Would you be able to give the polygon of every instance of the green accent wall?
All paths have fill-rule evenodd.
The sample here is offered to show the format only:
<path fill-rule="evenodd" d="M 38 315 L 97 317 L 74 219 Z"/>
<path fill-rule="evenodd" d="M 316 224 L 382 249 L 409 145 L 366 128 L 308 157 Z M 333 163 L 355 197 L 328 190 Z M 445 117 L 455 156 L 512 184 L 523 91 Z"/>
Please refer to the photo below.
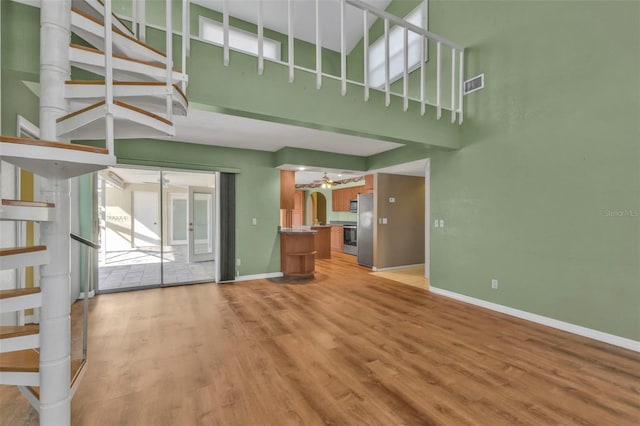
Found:
<path fill-rule="evenodd" d="M 462 129 L 463 148 L 457 152 L 432 154 L 431 217 L 445 219 L 446 228 L 431 228 L 431 284 L 436 287 L 635 340 L 640 340 L 640 20 L 640 3 L 632 1 L 549 2 L 528 1 L 431 1 L 430 6 L 431 29 L 468 46 L 466 76 L 485 72 L 485 89 L 466 97 L 466 119 Z M 499 289 L 491 290 L 491 278 L 499 279 Z"/>

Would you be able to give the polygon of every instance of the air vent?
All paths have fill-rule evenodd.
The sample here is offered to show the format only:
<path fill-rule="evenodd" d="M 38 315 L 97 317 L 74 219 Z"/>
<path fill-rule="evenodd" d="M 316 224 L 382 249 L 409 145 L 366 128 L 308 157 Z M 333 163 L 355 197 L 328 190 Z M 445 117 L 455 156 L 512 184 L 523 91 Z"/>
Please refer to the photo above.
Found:
<path fill-rule="evenodd" d="M 464 94 L 466 95 L 484 88 L 484 73 L 474 77 L 464 82 Z"/>

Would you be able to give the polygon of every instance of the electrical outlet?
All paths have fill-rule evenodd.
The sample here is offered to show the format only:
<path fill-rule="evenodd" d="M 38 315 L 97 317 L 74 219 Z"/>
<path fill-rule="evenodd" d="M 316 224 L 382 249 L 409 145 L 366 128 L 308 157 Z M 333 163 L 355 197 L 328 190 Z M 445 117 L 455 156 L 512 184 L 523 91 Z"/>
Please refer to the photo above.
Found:
<path fill-rule="evenodd" d="M 491 288 L 493 289 L 497 289 L 498 287 L 498 280 L 496 279 L 492 279 L 491 282 Z"/>
<path fill-rule="evenodd" d="M 242 259 L 238 258 L 236 260 L 236 266 L 241 266 L 241 260 Z"/>
<path fill-rule="evenodd" d="M 252 218 L 251 220 L 251 224 L 255 226 L 256 224 L 257 226 L 257 218 Z"/>
<path fill-rule="evenodd" d="M 395 197 L 389 197 L 388 201 L 390 202 L 388 203 L 395 203 L 396 201 Z"/>
<path fill-rule="evenodd" d="M 388 219 L 385 217 L 383 218 L 382 219 L 382 224 L 385 225 L 388 223 Z"/>

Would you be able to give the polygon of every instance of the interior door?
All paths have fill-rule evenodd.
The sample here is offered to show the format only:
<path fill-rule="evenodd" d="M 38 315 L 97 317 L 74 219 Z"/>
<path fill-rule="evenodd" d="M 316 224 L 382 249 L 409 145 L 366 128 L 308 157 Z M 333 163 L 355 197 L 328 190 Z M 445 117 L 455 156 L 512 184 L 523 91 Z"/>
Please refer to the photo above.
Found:
<path fill-rule="evenodd" d="M 215 198 L 212 188 L 204 187 L 190 187 L 188 199 L 188 214 L 189 218 L 188 227 L 188 259 L 189 263 L 196 262 L 209 261 L 214 259 L 214 202 Z"/>

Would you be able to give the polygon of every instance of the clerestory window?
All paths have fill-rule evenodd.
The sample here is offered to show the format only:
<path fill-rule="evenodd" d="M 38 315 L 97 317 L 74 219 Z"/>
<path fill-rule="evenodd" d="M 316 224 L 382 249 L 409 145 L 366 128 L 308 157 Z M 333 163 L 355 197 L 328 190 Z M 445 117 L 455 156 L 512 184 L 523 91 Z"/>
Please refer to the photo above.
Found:
<path fill-rule="evenodd" d="M 258 56 L 258 39 L 257 35 L 229 26 L 229 48 L 238 51 L 252 55 Z M 224 32 L 222 23 L 205 18 L 201 16 L 199 20 L 199 35 L 202 40 L 218 45 L 223 46 L 224 42 Z M 271 39 L 263 38 L 263 55 L 265 59 L 269 59 L 277 61 L 281 61 L 281 43 Z"/>
<path fill-rule="evenodd" d="M 403 75 L 404 69 L 403 57 L 404 53 L 404 28 L 397 26 L 393 26 L 389 31 L 389 77 L 390 83 L 396 81 Z M 370 45 L 368 52 L 369 86 L 376 88 L 383 88 L 385 81 L 385 46 L 384 35 Z M 409 31 L 408 36 L 408 67 L 410 72 L 416 69 L 420 66 L 420 35 Z M 424 28 L 425 16 L 425 7 L 421 5 L 404 17 L 405 20 L 421 28 Z"/>

